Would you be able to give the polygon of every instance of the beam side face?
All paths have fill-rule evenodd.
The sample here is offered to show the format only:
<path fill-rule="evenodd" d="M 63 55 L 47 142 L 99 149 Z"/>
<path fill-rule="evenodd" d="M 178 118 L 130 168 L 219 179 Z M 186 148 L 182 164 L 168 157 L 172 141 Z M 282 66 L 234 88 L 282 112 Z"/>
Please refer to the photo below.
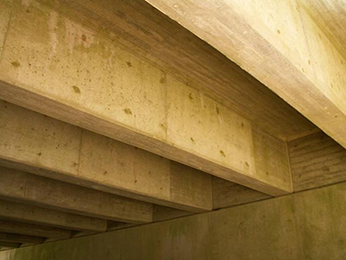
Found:
<path fill-rule="evenodd" d="M 166 0 L 147 0 L 154 6 L 173 19 L 216 48 L 272 90 L 343 146 L 346 147 L 345 131 L 346 113 L 346 92 L 344 87 L 346 82 L 346 61 L 320 28 L 309 16 L 299 2 L 295 0 L 285 1 L 235 1 L 201 2 L 185 1 L 179 4 Z"/>
<path fill-rule="evenodd" d="M 58 181 L 11 169 L 0 167 L 0 174 L 2 181 L 0 185 L 0 197 L 6 199 L 54 209 L 76 214 L 118 221 L 116 220 L 132 223 L 146 223 L 152 221 L 152 204 L 141 202 L 94 190 Z"/>
<path fill-rule="evenodd" d="M 324 133 L 320 132 L 315 134 L 294 140 L 288 143 L 292 173 L 294 191 L 299 191 L 321 187 L 323 186 L 346 181 L 346 150 L 340 145 Z"/>
<path fill-rule="evenodd" d="M 34 206 L 22 204 L 11 201 L 0 200 L 0 218 L 7 220 L 12 220 L 25 223 L 30 223 L 49 226 L 67 229 L 85 231 L 103 232 L 107 230 L 107 221 L 95 218 L 72 214 L 54 210 L 42 208 Z"/>
<path fill-rule="evenodd" d="M 6 42 L 6 48 L 0 63 L 1 98 L 124 142 L 133 145 L 218 176 L 273 195 L 284 194 L 291 191 L 291 184 L 276 181 L 288 172 L 275 172 L 275 176 L 264 176 L 258 175 L 254 156 L 252 129 L 250 122 L 157 68 L 115 45 L 108 39 L 60 15 L 35 1 L 28 8 L 19 3 L 15 5 Z"/>
<path fill-rule="evenodd" d="M 44 238 L 36 236 L 25 235 L 8 233 L 2 232 L 0 232 L 0 241 L 4 241 L 14 243 L 33 244 L 39 244 L 43 242 L 44 242 Z"/>
<path fill-rule="evenodd" d="M 64 229 L 62 229 L 51 227 L 40 225 L 30 224 L 18 222 L 11 221 L 0 219 L 0 232 L 12 233 L 17 234 L 36 236 L 49 238 L 53 238 L 66 239 L 71 237 L 71 231 Z"/>
<path fill-rule="evenodd" d="M 199 212 L 211 209 L 211 176 L 202 172 L 186 166 L 173 167 L 176 163 L 145 151 L 97 134 L 79 128 L 0 100 L 0 164 L 6 167 L 14 168 L 48 177 L 123 196 L 187 210 L 194 212 Z M 201 185 L 188 186 L 183 183 L 181 178 L 188 182 L 199 183 Z M 190 194 L 182 199 L 174 196 L 180 194 Z"/>
<path fill-rule="evenodd" d="M 218 209 L 230 207 L 244 204 L 267 199 L 271 198 L 270 196 L 248 188 L 234 183 L 228 182 L 215 176 L 212 180 L 213 188 L 213 209 Z"/>
<path fill-rule="evenodd" d="M 208 96 L 248 119 L 275 136 L 282 138 L 304 132 L 315 127 L 295 110 L 259 82 L 222 54 L 171 19 L 143 1 L 125 1 L 117 0 L 113 1 L 101 0 L 96 2 L 79 0 L 59 2 L 59 6 L 44 0 L 37 0 L 41 3 L 49 6 L 60 13 L 87 27 L 98 31 L 102 27 L 102 35 L 119 44 L 130 52 L 140 56 L 164 70 L 177 77 Z"/>

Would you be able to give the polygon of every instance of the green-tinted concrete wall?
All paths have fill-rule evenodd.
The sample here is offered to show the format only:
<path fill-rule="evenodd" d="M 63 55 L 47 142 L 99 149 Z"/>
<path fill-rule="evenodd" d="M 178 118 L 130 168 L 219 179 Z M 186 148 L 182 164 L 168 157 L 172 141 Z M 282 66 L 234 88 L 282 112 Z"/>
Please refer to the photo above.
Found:
<path fill-rule="evenodd" d="M 0 255 L 0 260 L 54 260 L 67 259 L 84 260 L 171 259 L 233 259 L 279 260 L 310 259 L 316 260 L 325 259 L 331 260 L 346 259 L 346 183 L 343 183 L 319 189 L 241 206 L 164 222 L 97 235 L 16 250 Z"/>

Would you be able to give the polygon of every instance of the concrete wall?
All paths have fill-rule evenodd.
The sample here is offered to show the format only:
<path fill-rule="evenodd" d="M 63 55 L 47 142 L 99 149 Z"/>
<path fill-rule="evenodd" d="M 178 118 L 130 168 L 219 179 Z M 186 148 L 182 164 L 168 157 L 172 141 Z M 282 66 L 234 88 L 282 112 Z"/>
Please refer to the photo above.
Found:
<path fill-rule="evenodd" d="M 324 259 L 346 259 L 346 182 L 336 185 L 269 200 L 178 219 L 86 237 L 40 245 L 11 251 L 0 254 L 0 260 L 35 260 L 74 259 L 78 260 L 153 259 L 235 259 L 278 260 L 311 259 L 315 260 Z"/>

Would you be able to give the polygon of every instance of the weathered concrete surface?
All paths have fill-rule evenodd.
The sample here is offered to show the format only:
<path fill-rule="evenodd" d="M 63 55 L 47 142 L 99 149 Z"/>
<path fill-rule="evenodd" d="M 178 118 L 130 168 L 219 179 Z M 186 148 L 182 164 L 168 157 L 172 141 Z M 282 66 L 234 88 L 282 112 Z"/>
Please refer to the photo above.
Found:
<path fill-rule="evenodd" d="M 268 145 L 258 147 L 256 138 L 263 138 L 255 133 L 256 127 L 249 121 L 226 107 L 141 58 L 118 46 L 115 42 L 98 30 L 92 30 L 82 24 L 74 22 L 70 13 L 64 15 L 36 1 L 16 1 L 13 6 L 5 43 L 0 62 L 0 98 L 75 125 L 157 154 L 220 177 L 272 195 L 282 195 L 292 191 L 290 173 L 287 164 L 286 149 L 279 153 L 271 145 L 274 140 L 268 140 Z M 270 153 L 279 156 L 283 154 L 282 158 L 273 157 L 273 162 L 264 165 L 262 156 Z M 274 142 L 278 142 L 285 143 L 281 139 Z"/>
<path fill-rule="evenodd" d="M 70 240 L 14 250 L 0 255 L 0 260 L 26 260 L 81 259 L 85 260 L 100 259 L 107 260 L 128 259 L 223 259 L 289 260 L 314 259 L 312 260 L 331 259 L 335 260 L 345 259 L 346 251 L 346 195 L 345 191 L 346 183 L 335 185 L 251 204 L 154 224 Z"/>
<path fill-rule="evenodd" d="M 212 208 L 211 176 L 195 169 L 168 160 L 164 158 L 77 127 L 51 118 L 0 100 L 0 164 L 8 168 L 16 168 L 22 171 L 29 172 L 51 178 L 134 199 L 194 212 L 203 212 Z"/>
<path fill-rule="evenodd" d="M 323 23 L 320 16 L 311 10 L 307 12 L 301 3 L 306 1 L 293 0 L 279 1 L 245 1 L 241 0 L 205 1 L 190 1 L 152 0 L 147 1 L 174 20 L 217 49 L 272 90 L 344 147 L 346 148 L 346 130 L 345 126 L 346 116 L 346 93 L 345 89 L 346 79 L 346 60 L 333 44 L 333 42 L 323 30 Z M 335 16 L 334 20 L 342 21 L 344 2 L 338 9 L 335 5 L 332 9 Z M 328 7 L 324 7 L 323 12 L 328 13 Z M 310 17 L 309 13 L 314 13 L 314 20 Z M 340 1 L 323 1 L 332 3 Z"/>

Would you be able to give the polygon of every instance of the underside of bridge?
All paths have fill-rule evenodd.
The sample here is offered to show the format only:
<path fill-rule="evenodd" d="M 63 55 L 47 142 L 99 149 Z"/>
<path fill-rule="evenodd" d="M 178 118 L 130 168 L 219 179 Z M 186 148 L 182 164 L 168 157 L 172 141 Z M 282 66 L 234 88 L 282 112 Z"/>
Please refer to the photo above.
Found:
<path fill-rule="evenodd" d="M 346 259 L 346 0 L 220 0 L 216 1 L 168 0 L 0 0 L 0 260 L 73 259 L 79 260 L 180 259 Z"/>

